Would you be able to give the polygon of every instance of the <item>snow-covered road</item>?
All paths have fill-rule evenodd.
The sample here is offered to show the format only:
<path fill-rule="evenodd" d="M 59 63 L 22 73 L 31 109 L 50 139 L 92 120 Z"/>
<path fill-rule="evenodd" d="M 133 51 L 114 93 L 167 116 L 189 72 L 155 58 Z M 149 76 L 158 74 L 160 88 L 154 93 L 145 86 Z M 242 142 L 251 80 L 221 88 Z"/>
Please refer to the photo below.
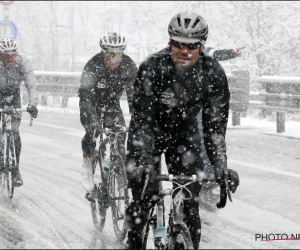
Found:
<path fill-rule="evenodd" d="M 124 246 L 116 241 L 111 219 L 110 212 L 103 232 L 99 234 L 94 228 L 90 211 L 89 203 L 84 197 L 85 193 L 80 182 L 80 173 L 82 160 L 81 141 L 84 131 L 81 126 L 77 112 L 59 112 L 41 110 L 32 127 L 29 126 L 28 114 L 24 114 L 20 131 L 22 140 L 21 171 L 24 181 L 24 186 L 15 190 L 15 194 L 12 201 L 0 194 L 0 248 L 77 248 L 120 249 Z M 300 175 L 300 140 L 291 138 L 266 135 L 262 130 L 256 127 L 244 127 L 238 128 L 229 128 L 227 134 L 227 142 L 229 167 L 235 169 L 240 175 L 241 183 L 237 191 L 233 196 L 233 203 L 228 202 L 227 206 L 221 210 L 212 209 L 213 205 L 203 202 L 200 212 L 202 220 L 202 235 L 201 248 L 300 248 L 300 241 L 275 241 L 263 242 L 255 239 L 255 234 L 300 234 L 299 199 L 300 187 L 299 183 Z"/>

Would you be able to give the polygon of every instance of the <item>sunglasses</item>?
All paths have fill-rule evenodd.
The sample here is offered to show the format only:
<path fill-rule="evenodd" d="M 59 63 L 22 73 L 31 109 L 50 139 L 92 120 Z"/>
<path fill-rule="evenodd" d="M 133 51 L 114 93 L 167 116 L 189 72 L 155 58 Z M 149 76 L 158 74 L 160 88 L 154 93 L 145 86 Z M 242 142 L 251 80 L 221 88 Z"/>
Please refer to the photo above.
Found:
<path fill-rule="evenodd" d="M 1 56 L 13 56 L 18 55 L 18 53 L 14 51 L 10 51 L 12 52 L 5 52 L 1 53 Z"/>
<path fill-rule="evenodd" d="M 104 53 L 108 56 L 114 57 L 118 56 L 121 57 L 123 53 L 124 52 L 115 52 L 107 51 Z"/>
<path fill-rule="evenodd" d="M 186 47 L 190 50 L 194 50 L 198 48 L 200 48 L 201 44 L 201 42 L 191 43 L 184 43 L 173 40 L 171 40 L 171 44 L 177 48 L 181 49 L 185 46 L 188 46 Z"/>

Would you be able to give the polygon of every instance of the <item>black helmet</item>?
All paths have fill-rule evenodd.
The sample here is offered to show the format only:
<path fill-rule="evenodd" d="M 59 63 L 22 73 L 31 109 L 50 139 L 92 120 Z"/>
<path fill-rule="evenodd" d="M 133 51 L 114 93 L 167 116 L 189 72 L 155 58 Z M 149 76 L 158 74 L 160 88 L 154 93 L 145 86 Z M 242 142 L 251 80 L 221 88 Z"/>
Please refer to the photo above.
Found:
<path fill-rule="evenodd" d="M 200 40 L 201 43 L 205 42 L 208 36 L 208 27 L 207 23 L 202 16 L 192 12 L 183 12 L 174 16 L 170 21 L 168 28 L 168 32 L 171 39 L 181 42 L 188 42 L 192 43 L 199 42 Z"/>

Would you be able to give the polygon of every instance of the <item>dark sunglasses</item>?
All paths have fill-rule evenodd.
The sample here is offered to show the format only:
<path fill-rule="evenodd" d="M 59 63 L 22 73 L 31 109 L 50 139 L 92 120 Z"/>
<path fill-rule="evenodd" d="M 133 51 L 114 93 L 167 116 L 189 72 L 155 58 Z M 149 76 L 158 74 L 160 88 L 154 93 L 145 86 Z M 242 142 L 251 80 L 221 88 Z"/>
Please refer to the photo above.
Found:
<path fill-rule="evenodd" d="M 14 51 L 9 51 L 11 52 L 5 52 L 1 53 L 1 56 L 13 56 L 18 55 L 18 52 Z"/>
<path fill-rule="evenodd" d="M 175 46 L 177 48 L 181 49 L 185 46 L 188 46 L 186 47 L 190 50 L 194 50 L 198 48 L 200 48 L 201 44 L 201 42 L 191 43 L 184 43 L 173 40 L 171 40 L 171 45 Z"/>
<path fill-rule="evenodd" d="M 121 57 L 123 53 L 124 52 L 116 52 L 106 51 L 105 54 L 110 56 L 113 57 L 118 57 L 116 56 Z"/>

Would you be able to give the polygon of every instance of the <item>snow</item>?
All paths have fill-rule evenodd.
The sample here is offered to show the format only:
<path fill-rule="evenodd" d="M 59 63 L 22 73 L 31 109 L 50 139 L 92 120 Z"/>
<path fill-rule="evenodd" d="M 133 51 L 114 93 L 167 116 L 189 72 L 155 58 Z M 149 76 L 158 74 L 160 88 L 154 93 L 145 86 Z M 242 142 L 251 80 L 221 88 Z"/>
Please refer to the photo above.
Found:
<path fill-rule="evenodd" d="M 285 130 L 286 132 L 281 133 L 277 133 L 276 130 L 276 123 L 277 122 L 268 120 L 268 116 L 266 119 L 260 119 L 249 116 L 247 117 L 241 118 L 241 125 L 236 126 L 232 126 L 231 117 L 231 113 L 229 116 L 229 120 L 228 129 L 238 128 L 257 129 L 258 134 L 259 133 L 273 135 L 285 137 L 300 139 L 300 122 L 294 121 L 286 121 L 285 124 Z"/>
<path fill-rule="evenodd" d="M 83 72 L 63 72 L 47 71 L 34 71 L 34 74 L 37 76 L 59 76 L 76 77 L 80 77 L 82 73 Z"/>

